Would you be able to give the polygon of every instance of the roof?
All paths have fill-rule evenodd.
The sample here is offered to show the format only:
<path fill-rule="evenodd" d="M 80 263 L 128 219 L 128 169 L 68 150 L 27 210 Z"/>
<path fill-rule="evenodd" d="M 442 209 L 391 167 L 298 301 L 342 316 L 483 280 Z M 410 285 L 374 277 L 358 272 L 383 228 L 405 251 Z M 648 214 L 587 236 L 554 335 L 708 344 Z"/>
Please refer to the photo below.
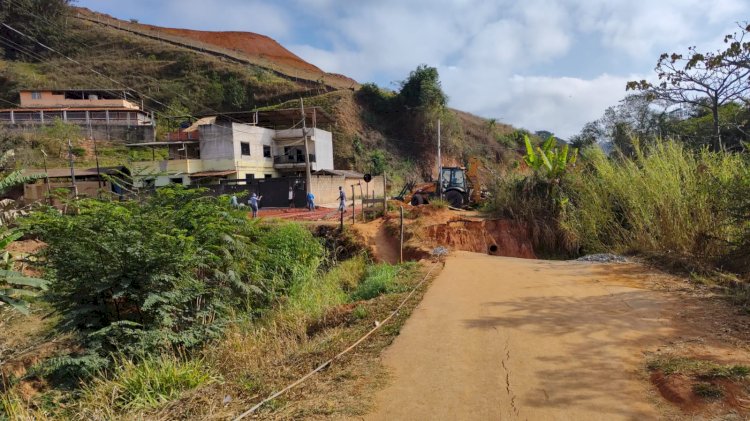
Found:
<path fill-rule="evenodd" d="M 238 171 L 234 170 L 225 170 L 223 171 L 207 171 L 195 173 L 190 174 L 190 177 L 194 178 L 199 177 L 216 177 L 225 176 L 229 175 L 234 174 Z"/>
<path fill-rule="evenodd" d="M 215 124 L 217 117 L 213 116 L 211 117 L 205 117 L 201 118 L 196 121 L 190 126 L 182 131 L 183 132 L 191 132 L 196 131 L 200 128 L 198 126 Z"/>
<path fill-rule="evenodd" d="M 328 170 L 325 169 L 314 172 L 315 175 L 324 175 L 339 176 L 343 176 L 347 178 L 363 178 L 364 174 L 355 171 L 347 170 Z"/>
<path fill-rule="evenodd" d="M 71 174 L 70 168 L 52 168 L 47 169 L 46 173 L 49 178 L 69 178 Z M 97 176 L 97 168 L 74 168 L 74 173 L 76 177 L 93 176 Z M 124 167 L 100 167 L 99 172 L 100 174 L 115 175 L 121 172 L 125 172 L 128 170 Z M 22 173 L 27 176 L 30 175 L 45 175 L 45 169 L 24 169 Z"/>
<path fill-rule="evenodd" d="M 297 108 L 291 109 L 267 110 L 260 110 L 233 112 L 225 112 L 215 118 L 219 120 L 224 121 L 231 121 L 255 124 L 259 126 L 293 125 L 301 120 L 301 111 Z M 305 107 L 305 116 L 312 126 L 313 119 L 317 125 L 323 125 L 335 123 L 334 118 L 320 107 Z"/>

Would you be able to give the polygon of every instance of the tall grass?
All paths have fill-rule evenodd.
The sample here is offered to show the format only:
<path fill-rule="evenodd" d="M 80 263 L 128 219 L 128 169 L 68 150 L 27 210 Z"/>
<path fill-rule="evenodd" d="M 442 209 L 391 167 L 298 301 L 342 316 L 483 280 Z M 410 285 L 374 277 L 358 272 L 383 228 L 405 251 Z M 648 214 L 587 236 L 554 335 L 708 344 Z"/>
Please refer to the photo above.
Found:
<path fill-rule="evenodd" d="M 43 421 L 51 419 L 44 411 L 31 408 L 28 402 L 21 398 L 15 390 L 11 389 L 7 389 L 0 394 L 0 420 L 25 421 Z"/>
<path fill-rule="evenodd" d="M 532 241 L 538 252 L 560 255 L 573 255 L 600 252 L 633 253 L 658 256 L 691 269 L 730 268 L 738 272 L 750 272 L 747 263 L 750 259 L 746 245 L 750 243 L 750 165 L 745 155 L 690 150 L 675 142 L 663 141 L 643 150 L 637 148 L 634 158 L 609 157 L 597 148 L 587 149 L 576 168 L 569 168 L 561 179 L 549 180 L 536 174 L 527 175 L 515 174 L 496 179 L 485 210 L 499 216 L 515 219 L 527 227 Z"/>
<path fill-rule="evenodd" d="M 728 186 L 748 171 L 747 161 L 740 155 L 704 151 L 693 152 L 674 142 L 663 142 L 655 145 L 644 152 L 639 152 L 635 159 L 612 160 L 598 150 L 588 154 L 588 166 L 580 173 L 567 179 L 564 189 L 569 202 L 563 209 L 561 217 L 562 226 L 576 237 L 584 252 L 614 251 L 663 255 L 684 261 L 718 263 L 730 253 L 732 246 L 739 238 L 741 227 L 730 211 L 733 201 L 738 199 L 728 193 Z"/>
<path fill-rule="evenodd" d="M 111 376 L 97 378 L 83 390 L 79 405 L 82 415 L 94 418 L 110 418 L 122 412 L 153 408 L 176 399 L 184 392 L 219 380 L 218 376 L 211 373 L 203 359 L 190 359 L 169 354 L 151 357 L 138 361 L 122 358 Z"/>
<path fill-rule="evenodd" d="M 357 300 L 368 300 L 385 293 L 400 292 L 405 286 L 399 282 L 399 276 L 403 267 L 386 264 L 378 264 L 368 268 L 365 279 L 359 284 L 357 288 L 352 294 L 352 299 Z"/>

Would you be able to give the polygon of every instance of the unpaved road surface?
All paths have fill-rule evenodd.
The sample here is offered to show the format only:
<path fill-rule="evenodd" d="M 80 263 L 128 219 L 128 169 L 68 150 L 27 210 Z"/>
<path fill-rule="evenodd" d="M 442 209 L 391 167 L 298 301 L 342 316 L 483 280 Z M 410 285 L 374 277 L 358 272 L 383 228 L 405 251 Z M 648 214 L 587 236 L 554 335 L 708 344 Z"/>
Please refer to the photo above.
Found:
<path fill-rule="evenodd" d="M 389 385 L 376 397 L 376 409 L 367 419 L 382 420 L 638 420 L 659 418 L 658 401 L 644 372 L 644 350 L 654 347 L 674 333 L 663 313 L 664 308 L 678 305 L 678 299 L 665 293 L 639 288 L 632 275 L 640 266 L 632 264 L 608 265 L 579 262 L 556 262 L 497 257 L 458 251 L 447 259 L 446 265 L 394 343 L 384 354 L 384 363 L 392 375 Z"/>

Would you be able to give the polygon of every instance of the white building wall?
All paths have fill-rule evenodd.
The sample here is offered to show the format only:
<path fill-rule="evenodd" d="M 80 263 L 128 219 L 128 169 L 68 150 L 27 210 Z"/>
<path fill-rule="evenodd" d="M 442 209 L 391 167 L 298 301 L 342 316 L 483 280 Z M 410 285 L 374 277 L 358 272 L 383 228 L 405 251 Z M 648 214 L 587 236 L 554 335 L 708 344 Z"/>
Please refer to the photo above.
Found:
<path fill-rule="evenodd" d="M 257 178 L 261 178 L 269 174 L 273 177 L 277 177 L 281 175 L 273 168 L 273 156 L 278 152 L 274 150 L 274 138 L 276 134 L 275 130 L 239 123 L 232 123 L 233 137 L 233 149 L 238 173 L 236 178 L 245 179 L 247 174 L 252 174 Z M 247 142 L 250 146 L 250 156 L 243 156 L 241 153 L 241 142 Z M 264 157 L 263 152 L 263 146 L 271 146 L 271 157 Z"/>
<path fill-rule="evenodd" d="M 332 133 L 327 131 L 315 128 L 314 131 L 314 152 L 316 156 L 316 170 L 330 170 L 334 169 L 334 167 L 332 137 Z"/>

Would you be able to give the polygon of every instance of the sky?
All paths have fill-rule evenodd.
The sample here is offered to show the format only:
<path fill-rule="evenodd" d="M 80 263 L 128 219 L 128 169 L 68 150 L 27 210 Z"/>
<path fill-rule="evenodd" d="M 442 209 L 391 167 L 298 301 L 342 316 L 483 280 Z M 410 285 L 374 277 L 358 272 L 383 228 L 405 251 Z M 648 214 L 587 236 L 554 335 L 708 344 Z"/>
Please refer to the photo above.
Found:
<path fill-rule="evenodd" d="M 344 74 L 361 82 L 374 82 L 385 88 L 398 89 L 398 83 L 420 64 L 437 67 L 451 107 L 533 131 L 548 130 L 563 138 L 577 134 L 585 123 L 599 118 L 607 107 L 614 105 L 626 95 L 625 85 L 628 80 L 654 79 L 653 67 L 662 52 L 685 52 L 690 45 L 706 51 L 722 48 L 724 35 L 736 31 L 738 22 L 750 21 L 750 0 L 293 0 L 78 0 L 76 4 L 123 19 L 136 18 L 139 22 L 162 26 L 219 31 L 235 30 L 255 32 L 272 37 L 300 57 L 328 72 Z"/>

